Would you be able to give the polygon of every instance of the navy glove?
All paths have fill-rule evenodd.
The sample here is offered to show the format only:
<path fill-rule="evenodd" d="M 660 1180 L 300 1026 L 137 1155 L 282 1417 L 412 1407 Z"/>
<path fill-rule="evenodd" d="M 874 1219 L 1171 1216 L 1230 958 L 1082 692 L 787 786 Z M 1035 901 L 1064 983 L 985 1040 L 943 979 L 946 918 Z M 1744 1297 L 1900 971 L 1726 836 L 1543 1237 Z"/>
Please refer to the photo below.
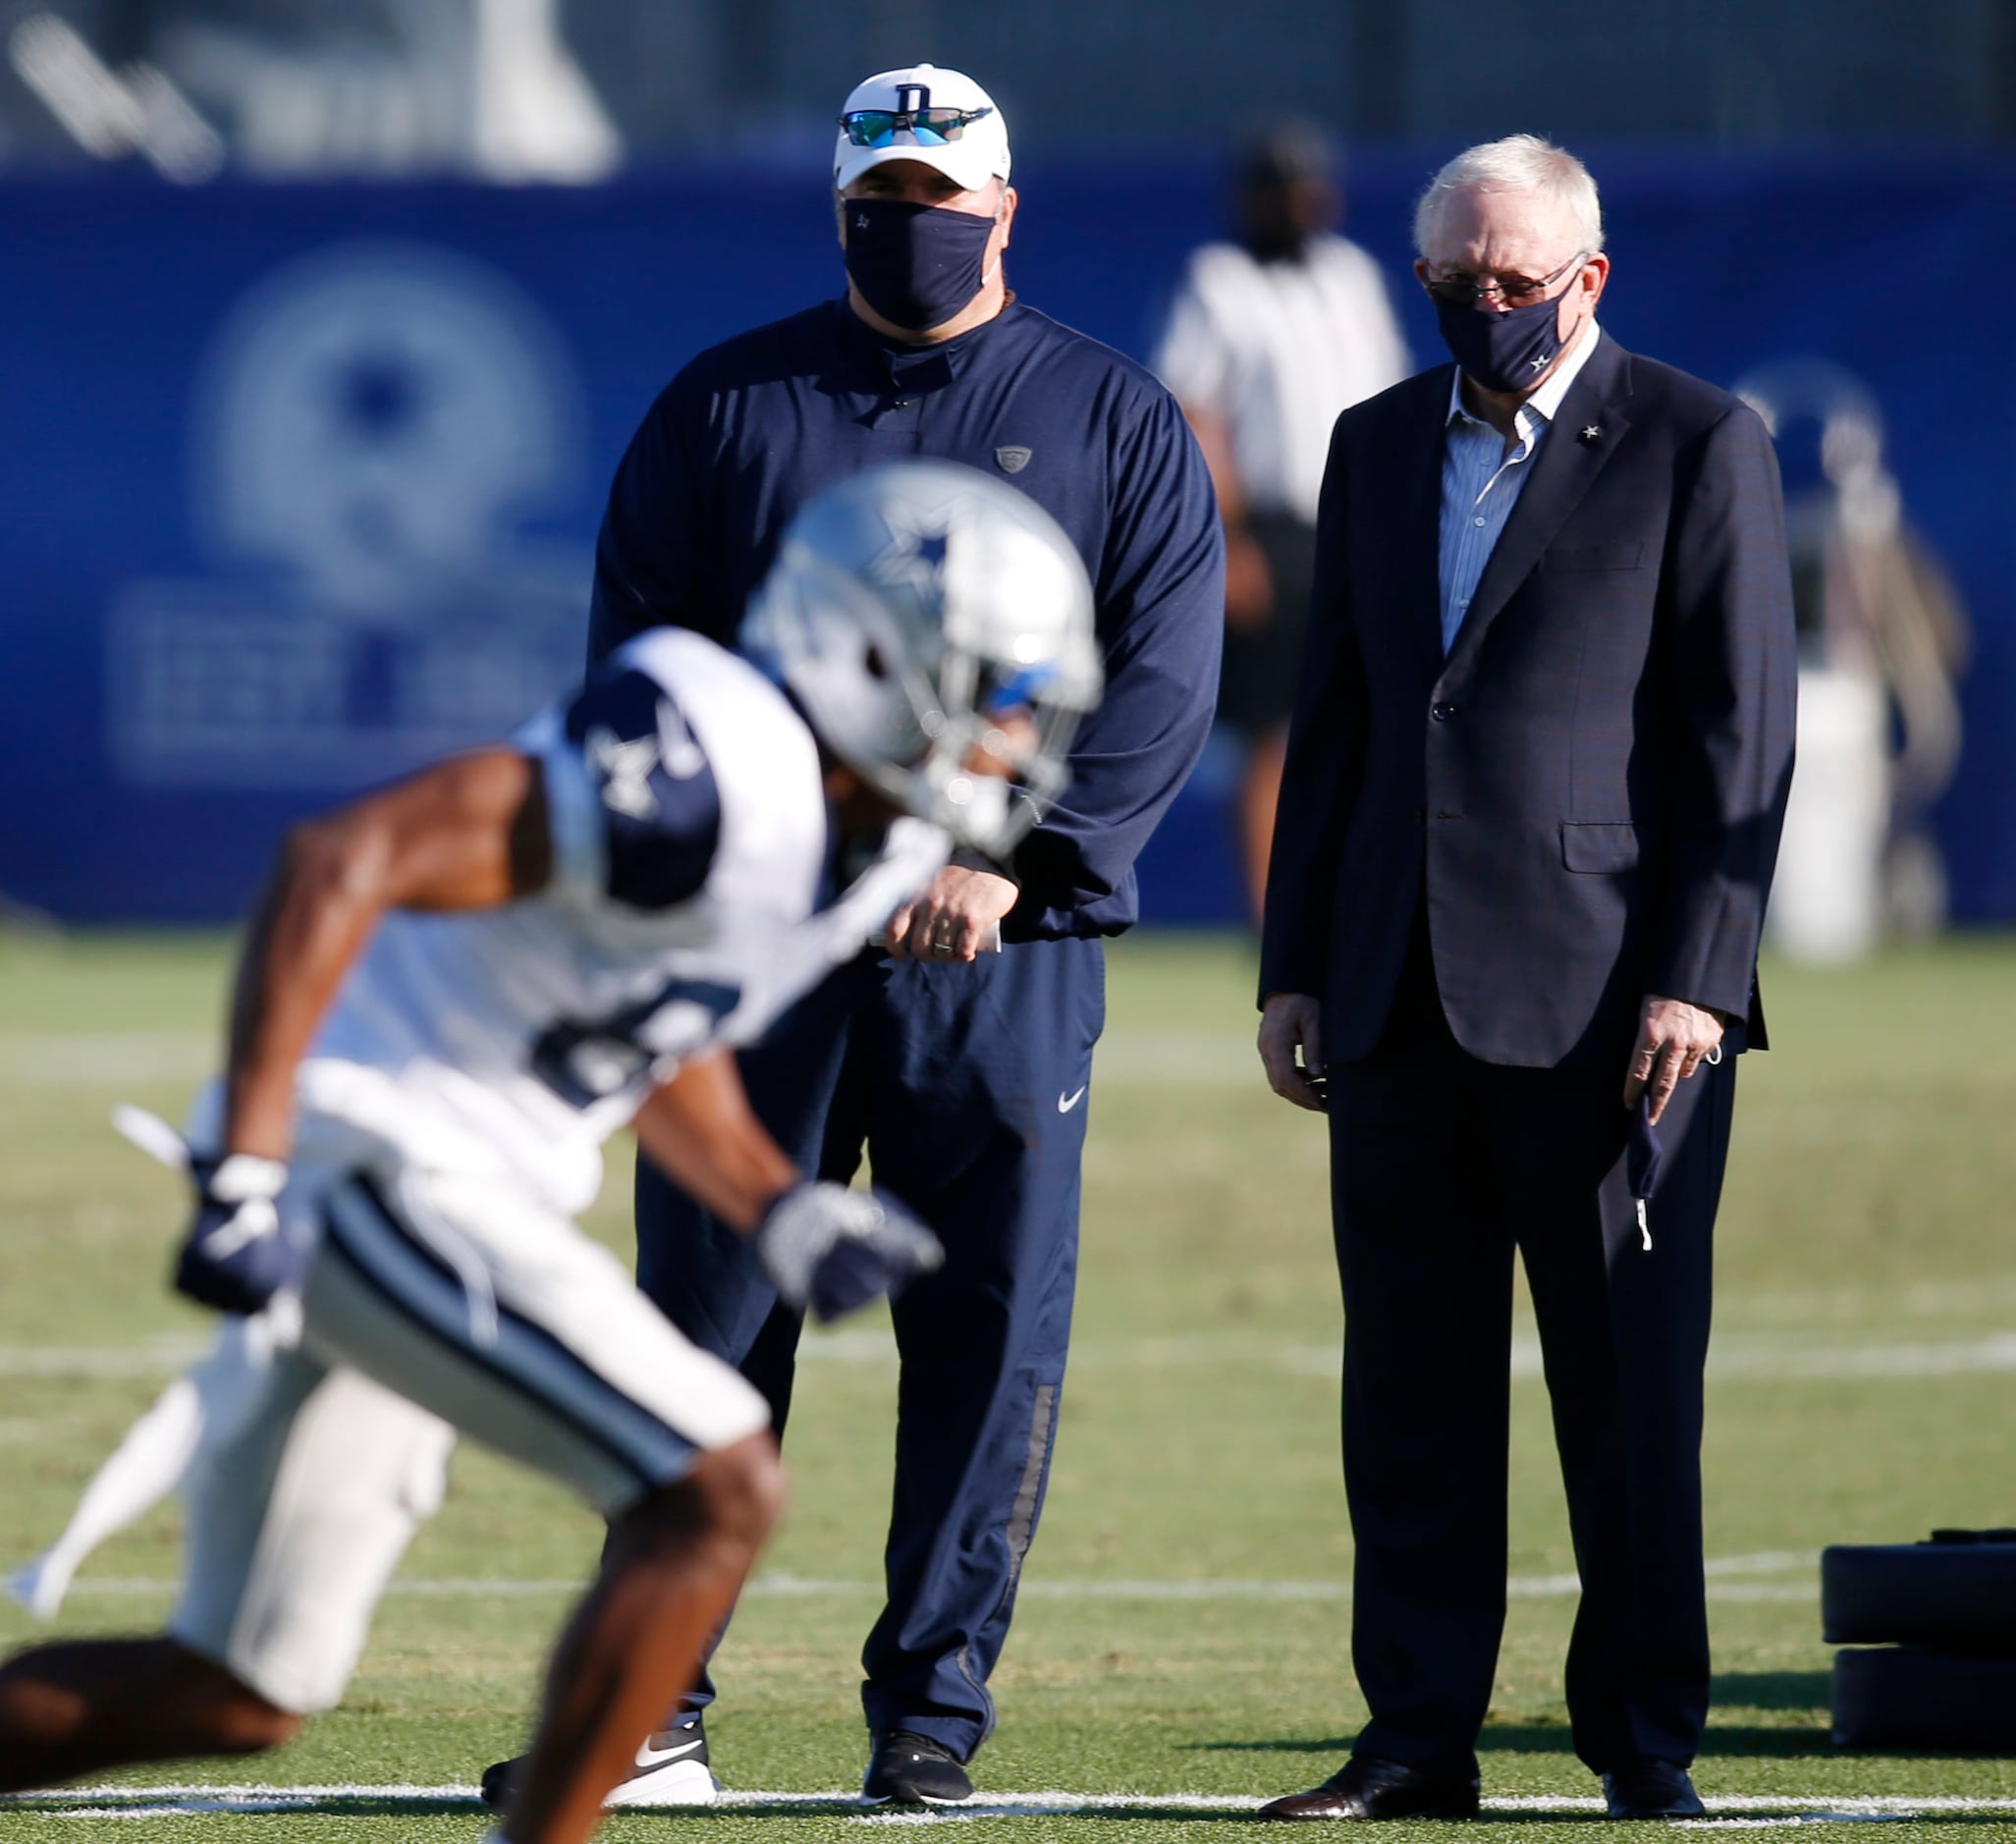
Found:
<path fill-rule="evenodd" d="M 173 1286 L 191 1300 L 219 1311 L 249 1317 L 263 1309 L 278 1291 L 299 1289 L 306 1269 L 306 1255 L 283 1234 L 275 1201 L 289 1179 L 284 1163 L 237 1153 L 221 1160 L 191 1159 L 188 1169 L 196 1194 L 195 1217 L 177 1259 Z"/>
<path fill-rule="evenodd" d="M 935 1270 L 944 1262 L 943 1248 L 930 1230 L 900 1206 L 884 1194 L 859 1192 L 830 1182 L 801 1182 L 776 1199 L 753 1237 L 757 1253 L 784 1301 L 796 1308 L 808 1308 L 822 1324 L 853 1310 L 882 1295 L 897 1292 L 915 1275 Z"/>

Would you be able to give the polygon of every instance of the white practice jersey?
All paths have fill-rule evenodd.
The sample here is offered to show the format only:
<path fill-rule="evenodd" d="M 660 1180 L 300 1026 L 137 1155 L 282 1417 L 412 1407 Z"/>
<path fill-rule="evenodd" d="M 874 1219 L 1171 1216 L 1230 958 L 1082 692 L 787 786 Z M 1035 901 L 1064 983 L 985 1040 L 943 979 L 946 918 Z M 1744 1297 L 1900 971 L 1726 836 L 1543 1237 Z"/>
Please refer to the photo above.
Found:
<path fill-rule="evenodd" d="M 342 989 L 300 1073 L 302 1149 L 368 1159 L 374 1146 L 412 1164 L 513 1177 L 555 1211 L 574 1215 L 601 1185 L 600 1145 L 683 1059 L 714 1045 L 746 1045 L 925 887 L 949 853 L 946 835 L 913 819 L 895 822 L 881 855 L 835 898 L 821 903 L 833 850 L 816 743 L 783 694 L 744 660 L 690 632 L 654 629 L 616 652 L 570 702 L 541 715 L 515 740 L 543 766 L 554 861 L 549 888 L 498 909 L 455 914 L 389 913 Z"/>
<path fill-rule="evenodd" d="M 1262 262 L 1238 245 L 1216 242 L 1193 252 L 1151 365 L 1186 409 L 1219 415 L 1228 426 L 1235 468 L 1253 511 L 1289 514 L 1313 525 L 1333 426 L 1342 409 L 1398 382 L 1412 367 L 1378 263 L 1357 245 L 1334 234 L 1311 237 L 1299 260 Z"/>

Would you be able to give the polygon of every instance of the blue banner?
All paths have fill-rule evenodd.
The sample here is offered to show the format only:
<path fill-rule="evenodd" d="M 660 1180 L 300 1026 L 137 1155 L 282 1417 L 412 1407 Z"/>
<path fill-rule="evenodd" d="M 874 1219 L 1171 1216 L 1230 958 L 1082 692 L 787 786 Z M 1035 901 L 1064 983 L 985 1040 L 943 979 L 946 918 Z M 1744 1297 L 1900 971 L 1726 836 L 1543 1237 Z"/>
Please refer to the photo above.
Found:
<path fill-rule="evenodd" d="M 243 911 L 285 822 L 443 750 L 501 733 L 578 670 L 593 532 L 611 470 L 650 398 L 699 347 L 839 290 L 835 228 L 820 179 L 722 168 L 591 190 L 36 184 L 0 188 L 9 285 L 0 298 L 0 554 L 7 598 L 0 651 L 0 895 L 75 921 L 217 920 Z M 1820 354 L 1851 371 L 1880 405 L 1905 511 L 1954 574 L 1976 628 L 1960 769 L 1934 816 L 1961 919 L 2016 919 L 2016 529 L 1992 449 L 2016 406 L 1998 320 L 1967 317 L 1973 278 L 2016 234 L 2016 167 L 2005 161 L 1723 160 L 1682 151 L 1596 157 L 1615 266 L 1604 321 L 1623 343 L 1724 384 L 1776 359 Z M 1188 246 L 1216 231 L 1220 182 L 1194 161 L 1063 171 L 1026 162 L 1010 277 L 1021 296 L 1136 354 Z M 1151 921 L 1229 921 L 1241 907 L 1223 813 L 1224 778 L 1210 758 L 1143 864 Z M 1389 266 L 1418 359 L 1436 357 L 1433 327 L 1405 271 L 1410 201 L 1446 149 L 1367 156 L 1353 170 L 1351 232 Z"/>

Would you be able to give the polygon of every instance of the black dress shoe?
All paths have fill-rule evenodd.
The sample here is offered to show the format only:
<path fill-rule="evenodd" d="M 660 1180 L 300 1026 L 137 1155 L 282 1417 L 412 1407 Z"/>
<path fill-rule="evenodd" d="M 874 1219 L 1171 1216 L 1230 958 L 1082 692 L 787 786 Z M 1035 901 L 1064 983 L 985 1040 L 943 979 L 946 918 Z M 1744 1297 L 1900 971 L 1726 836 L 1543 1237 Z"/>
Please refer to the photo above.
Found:
<path fill-rule="evenodd" d="M 934 1739 L 906 1730 L 874 1731 L 870 1759 L 864 1777 L 862 1797 L 870 1803 L 911 1806 L 960 1803 L 972 1797 L 974 1787 L 963 1765 L 952 1751 Z"/>
<path fill-rule="evenodd" d="M 1703 1816 L 1706 1810 L 1683 1767 L 1657 1760 L 1637 1760 L 1617 1766 L 1602 1774 L 1607 1817 L 1613 1819 L 1690 1818 Z"/>
<path fill-rule="evenodd" d="M 1256 1816 L 1267 1820 L 1390 1819 L 1410 1817 L 1464 1818 L 1476 1817 L 1479 1807 L 1479 1782 L 1476 1777 L 1435 1772 L 1370 1757 L 1352 1757 L 1338 1772 L 1310 1792 L 1280 1798 L 1262 1807 Z"/>

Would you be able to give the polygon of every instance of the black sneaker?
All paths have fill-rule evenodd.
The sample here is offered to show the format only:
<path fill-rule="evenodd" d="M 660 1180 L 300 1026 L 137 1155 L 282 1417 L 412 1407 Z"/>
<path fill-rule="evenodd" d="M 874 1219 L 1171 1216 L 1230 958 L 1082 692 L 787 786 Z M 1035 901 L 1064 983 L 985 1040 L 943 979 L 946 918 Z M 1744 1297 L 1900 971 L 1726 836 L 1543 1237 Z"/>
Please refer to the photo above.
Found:
<path fill-rule="evenodd" d="M 708 1750 L 701 1715 L 696 1714 L 681 1724 L 651 1734 L 638 1751 L 630 1776 L 618 1783 L 604 1799 L 604 1809 L 660 1809 L 709 1806 L 715 1802 L 720 1789 L 711 1772 Z M 480 1792 L 483 1802 L 494 1810 L 502 1810 L 511 1798 L 527 1758 L 519 1757 L 489 1765 L 481 1777 Z"/>
<path fill-rule="evenodd" d="M 970 1798 L 975 1789 L 963 1765 L 950 1750 L 938 1741 L 907 1730 L 873 1731 L 871 1753 L 862 1787 L 863 1799 L 874 1804 L 929 1805 L 960 1803 Z"/>

